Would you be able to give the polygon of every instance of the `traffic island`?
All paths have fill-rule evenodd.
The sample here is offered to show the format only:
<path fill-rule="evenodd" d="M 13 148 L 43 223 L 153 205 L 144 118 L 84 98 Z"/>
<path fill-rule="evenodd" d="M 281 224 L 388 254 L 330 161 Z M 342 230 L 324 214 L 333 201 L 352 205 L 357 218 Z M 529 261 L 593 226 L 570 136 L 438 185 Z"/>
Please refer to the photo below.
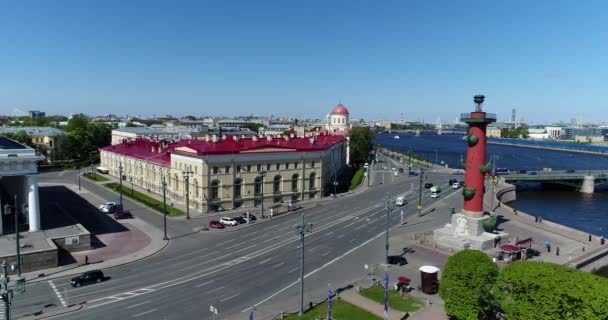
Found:
<path fill-rule="evenodd" d="M 383 318 L 378 316 L 377 316 L 372 313 L 365 310 L 343 300 L 339 298 L 335 298 L 332 302 L 332 306 L 331 313 L 332 319 L 340 320 L 344 319 L 345 320 L 378 320 Z M 301 317 L 297 313 L 288 315 L 282 319 L 293 320 L 308 320 L 327 319 L 327 302 L 323 302 L 306 311 Z M 280 317 L 274 319 L 281 319 Z"/>

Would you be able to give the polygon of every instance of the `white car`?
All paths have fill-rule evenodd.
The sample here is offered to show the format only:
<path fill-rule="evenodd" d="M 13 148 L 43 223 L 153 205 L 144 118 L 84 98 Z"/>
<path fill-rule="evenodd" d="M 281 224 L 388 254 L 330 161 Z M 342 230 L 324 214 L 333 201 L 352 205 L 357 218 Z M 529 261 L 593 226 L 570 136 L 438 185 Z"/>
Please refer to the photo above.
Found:
<path fill-rule="evenodd" d="M 225 225 L 228 226 L 234 226 L 238 225 L 238 221 L 232 218 L 228 217 L 221 217 L 219 221 L 220 223 Z"/>
<path fill-rule="evenodd" d="M 115 202 L 107 202 L 107 203 L 100 205 L 99 208 L 102 212 L 107 213 L 108 213 L 118 204 Z"/>
<path fill-rule="evenodd" d="M 437 198 L 439 197 L 439 193 L 437 192 L 432 192 L 430 196 L 432 198 Z"/>

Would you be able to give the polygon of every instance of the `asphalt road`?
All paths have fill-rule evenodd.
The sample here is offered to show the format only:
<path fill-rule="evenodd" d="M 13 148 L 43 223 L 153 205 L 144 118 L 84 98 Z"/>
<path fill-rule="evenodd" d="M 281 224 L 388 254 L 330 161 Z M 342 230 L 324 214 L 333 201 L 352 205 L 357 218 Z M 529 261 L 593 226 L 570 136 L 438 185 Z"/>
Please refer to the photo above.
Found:
<path fill-rule="evenodd" d="M 16 297 L 13 312 L 17 315 L 24 315 L 46 304 L 60 305 L 59 295 L 69 304 L 84 303 L 85 307 L 80 311 L 60 316 L 61 319 L 212 319 L 209 306 L 217 308 L 222 319 L 247 319 L 246 309 L 256 306 L 256 319 L 264 319 L 283 311 L 296 311 L 299 292 L 300 256 L 300 241 L 293 227 L 301 222 L 301 216 L 297 213 L 234 231 L 190 233 L 200 222 L 194 221 L 171 221 L 169 229 L 172 239 L 168 247 L 156 255 L 138 262 L 105 270 L 110 279 L 102 283 L 76 288 L 69 286 L 69 277 L 52 280 L 55 291 L 47 281 L 28 284 L 26 293 Z M 407 216 L 416 215 L 418 177 L 393 177 L 386 173 L 384 184 L 377 184 L 383 171 L 380 166 L 374 173 L 374 187 L 359 195 L 326 201 L 304 211 L 306 222 L 314 223 L 313 232 L 305 236 L 305 262 L 307 301 L 314 298 L 311 292 L 326 288 L 328 283 L 342 283 L 361 273 L 360 268 L 364 263 L 382 263 L 384 252 L 384 235 L 386 214 L 387 194 L 393 210 L 389 220 L 392 227 L 399 224 L 401 209 Z M 453 206 L 454 196 L 459 190 L 448 189 L 447 181 L 451 176 L 429 173 L 425 180 L 445 187 L 439 199 L 431 199 L 428 189 L 423 189 L 423 212 L 433 208 Z M 126 209 L 137 210 L 135 214 L 159 227 L 163 224 L 160 216 L 125 199 Z M 114 195 L 101 187 L 89 184 L 85 187 L 104 198 L 113 199 Z M 403 207 L 394 207 L 394 198 L 404 194 L 409 203 Z M 74 178 L 70 174 L 42 179 L 61 181 Z M 391 248 L 391 252 L 399 253 L 402 248 Z"/>

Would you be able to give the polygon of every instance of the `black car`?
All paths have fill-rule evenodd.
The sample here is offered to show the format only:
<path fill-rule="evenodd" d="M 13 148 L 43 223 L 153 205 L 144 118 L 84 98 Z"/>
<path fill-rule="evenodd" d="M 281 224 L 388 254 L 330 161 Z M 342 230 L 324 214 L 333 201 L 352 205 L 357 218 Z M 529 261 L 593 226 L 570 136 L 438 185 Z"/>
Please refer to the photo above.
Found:
<path fill-rule="evenodd" d="M 434 186 L 433 185 L 432 183 L 425 183 L 424 187 L 427 189 L 428 189 Z"/>
<path fill-rule="evenodd" d="M 404 170 L 403 168 L 399 168 L 398 170 L 401 174 L 402 172 L 403 174 Z"/>
<path fill-rule="evenodd" d="M 458 182 L 458 180 L 456 179 L 450 179 L 448 183 L 448 185 L 451 185 L 449 186 L 453 185 L 453 184 Z"/>
<path fill-rule="evenodd" d="M 239 224 L 246 224 L 247 222 L 247 220 L 243 217 L 234 217 L 234 221 L 235 219 L 238 223 Z"/>
<path fill-rule="evenodd" d="M 387 261 L 388 264 L 402 266 L 408 263 L 405 257 L 397 255 L 392 255 L 394 256 L 388 256 Z"/>
<path fill-rule="evenodd" d="M 130 211 L 117 211 L 113 213 L 115 220 L 126 219 L 130 219 L 134 218 Z"/>
<path fill-rule="evenodd" d="M 255 215 L 251 214 L 249 214 L 249 217 L 250 221 L 256 221 L 257 219 L 257 217 Z M 243 215 L 242 213 L 242 217 L 245 219 L 247 219 L 247 213 L 244 213 Z"/>
<path fill-rule="evenodd" d="M 566 170 L 566 173 L 575 173 L 575 170 L 569 169 L 571 170 Z"/>
<path fill-rule="evenodd" d="M 75 277 L 71 279 L 71 285 L 74 287 L 79 287 L 83 285 L 94 283 L 99 283 L 101 282 L 106 278 L 101 270 L 91 270 L 93 271 L 88 271 L 79 276 Z"/>

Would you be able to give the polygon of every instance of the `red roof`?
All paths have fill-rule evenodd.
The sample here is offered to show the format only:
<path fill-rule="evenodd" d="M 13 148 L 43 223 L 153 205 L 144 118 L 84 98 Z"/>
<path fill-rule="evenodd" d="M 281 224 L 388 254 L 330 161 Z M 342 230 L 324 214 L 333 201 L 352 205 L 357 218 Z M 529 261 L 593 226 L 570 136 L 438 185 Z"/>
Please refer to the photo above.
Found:
<path fill-rule="evenodd" d="M 330 114 L 333 115 L 349 115 L 349 112 L 346 107 L 342 104 L 337 104 L 332 110 Z"/>
<path fill-rule="evenodd" d="M 197 155 L 195 156 L 232 154 L 247 153 L 260 153 L 293 152 L 316 152 L 326 150 L 335 145 L 344 142 L 345 138 L 341 136 L 331 135 L 319 135 L 314 137 L 314 143 L 311 143 L 311 137 L 301 138 L 291 138 L 287 140 L 280 138 L 272 138 L 270 142 L 265 138 L 260 137 L 257 142 L 250 138 L 243 138 L 236 141 L 232 137 L 216 142 L 193 139 L 185 139 L 170 143 L 165 143 L 165 149 L 161 148 L 162 143 L 154 140 L 146 139 L 139 139 L 101 148 L 102 150 L 160 164 L 166 166 L 170 165 L 170 153 Z M 186 150 L 175 150 L 182 147 L 187 147 L 195 152 L 189 152 Z M 279 151 L 262 151 L 262 149 L 286 149 Z"/>

